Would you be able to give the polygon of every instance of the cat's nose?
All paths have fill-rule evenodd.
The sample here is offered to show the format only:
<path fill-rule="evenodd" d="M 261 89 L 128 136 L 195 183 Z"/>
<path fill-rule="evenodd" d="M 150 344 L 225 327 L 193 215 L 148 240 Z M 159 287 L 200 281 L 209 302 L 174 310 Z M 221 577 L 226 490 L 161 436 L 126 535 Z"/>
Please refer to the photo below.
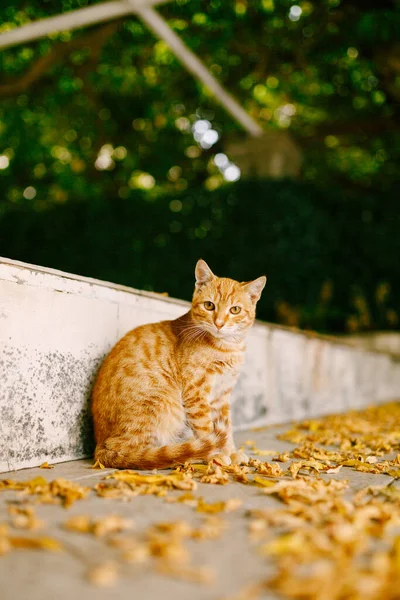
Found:
<path fill-rule="evenodd" d="M 225 322 L 221 319 L 216 319 L 215 322 L 215 326 L 219 329 L 221 329 L 223 327 L 224 323 Z"/>

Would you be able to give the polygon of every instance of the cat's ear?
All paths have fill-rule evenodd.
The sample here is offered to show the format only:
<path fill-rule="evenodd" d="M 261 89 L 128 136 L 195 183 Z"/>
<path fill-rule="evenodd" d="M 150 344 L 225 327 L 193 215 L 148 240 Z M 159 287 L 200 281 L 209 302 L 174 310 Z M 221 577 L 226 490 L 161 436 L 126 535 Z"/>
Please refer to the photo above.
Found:
<path fill-rule="evenodd" d="M 261 276 L 253 281 L 242 283 L 243 288 L 250 296 L 251 300 L 255 303 L 259 300 L 262 292 L 265 286 L 267 280 L 266 276 Z"/>
<path fill-rule="evenodd" d="M 213 273 L 207 264 L 204 260 L 200 259 L 196 265 L 195 271 L 196 285 L 202 285 L 208 282 L 215 277 Z"/>

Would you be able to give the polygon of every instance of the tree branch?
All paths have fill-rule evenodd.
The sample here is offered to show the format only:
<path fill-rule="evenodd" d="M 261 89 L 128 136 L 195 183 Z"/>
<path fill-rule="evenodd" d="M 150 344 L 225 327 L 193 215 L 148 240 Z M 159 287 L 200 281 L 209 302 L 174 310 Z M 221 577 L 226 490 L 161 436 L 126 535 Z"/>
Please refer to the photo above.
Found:
<path fill-rule="evenodd" d="M 0 86 L 0 97 L 8 97 L 17 95 L 24 92 L 35 82 L 41 79 L 48 71 L 54 65 L 64 59 L 66 55 L 72 51 L 87 46 L 91 49 L 91 58 L 89 62 L 92 66 L 96 64 L 106 40 L 116 31 L 121 21 L 115 21 L 98 28 L 88 34 L 74 39 L 67 43 L 63 42 L 55 44 L 47 54 L 38 58 L 32 65 L 30 69 L 20 77 L 11 79 L 13 80 Z"/>

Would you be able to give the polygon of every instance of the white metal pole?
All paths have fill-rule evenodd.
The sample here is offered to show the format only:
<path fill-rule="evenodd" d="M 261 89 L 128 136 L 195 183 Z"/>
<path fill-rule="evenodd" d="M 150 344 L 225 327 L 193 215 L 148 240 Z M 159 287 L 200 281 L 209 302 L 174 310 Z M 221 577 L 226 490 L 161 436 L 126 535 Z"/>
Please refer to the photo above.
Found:
<path fill-rule="evenodd" d="M 75 10 L 59 15 L 45 18 L 5 32 L 0 35 L 0 48 L 5 48 L 16 45 L 29 42 L 59 31 L 71 30 L 119 18 L 133 13 L 139 5 L 142 6 L 145 1 L 147 5 L 155 5 L 171 0 L 133 0 L 130 2 L 115 0 L 117 1 L 110 1 Z"/>
<path fill-rule="evenodd" d="M 184 66 L 211 91 L 220 103 L 249 134 L 253 136 L 262 136 L 263 130 L 258 124 L 241 106 L 221 85 L 212 75 L 201 61 L 184 43 L 175 32 L 171 29 L 166 21 L 153 9 L 144 5 L 140 6 L 136 5 L 134 10 L 138 15 L 158 37 L 164 40 Z M 136 4 L 134 0 L 128 0 L 132 7 Z"/>

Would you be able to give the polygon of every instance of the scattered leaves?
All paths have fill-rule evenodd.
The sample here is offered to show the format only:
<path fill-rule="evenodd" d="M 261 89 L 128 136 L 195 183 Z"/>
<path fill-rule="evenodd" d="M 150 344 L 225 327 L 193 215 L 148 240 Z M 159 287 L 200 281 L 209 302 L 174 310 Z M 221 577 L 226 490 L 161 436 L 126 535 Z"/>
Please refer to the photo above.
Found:
<path fill-rule="evenodd" d="M 168 503 L 180 503 L 185 504 L 191 506 L 196 506 L 198 501 L 192 493 L 188 492 L 178 496 L 169 496 L 164 500 Z"/>
<path fill-rule="evenodd" d="M 147 475 L 128 470 L 117 471 L 107 476 L 106 479 L 115 481 L 100 482 L 95 487 L 98 495 L 102 497 L 128 499 L 140 495 L 148 495 L 165 496 L 169 491 L 174 489 L 191 491 L 196 489 L 197 485 L 191 474 L 186 472 L 177 470 L 169 474 L 155 474 Z"/>
<path fill-rule="evenodd" d="M 197 505 L 197 512 L 210 513 L 212 514 L 220 512 L 230 512 L 235 510 L 242 505 L 242 500 L 235 498 L 229 499 L 226 501 L 221 501 L 213 503 L 209 503 L 205 502 L 203 498 L 199 498 Z"/>
<path fill-rule="evenodd" d="M 30 506 L 21 507 L 15 506 L 8 506 L 8 512 L 11 517 L 11 522 L 14 528 L 30 530 L 36 530 L 42 528 L 44 524 L 43 521 L 39 520 L 36 516 L 34 509 Z"/>
<path fill-rule="evenodd" d="M 256 459 L 249 459 L 249 466 L 254 467 L 256 473 L 264 475 L 271 477 L 281 477 L 285 474 L 280 465 L 276 464 L 277 463 L 262 462 Z"/>
<path fill-rule="evenodd" d="M 256 456 L 272 455 L 272 463 L 251 458 L 248 465 L 186 464 L 171 472 L 144 474 L 129 470 L 113 472 L 94 487 L 99 497 L 128 500 L 139 495 L 167 496 L 166 502 L 188 505 L 204 515 L 196 526 L 184 520 L 155 523 L 140 533 L 131 533 L 132 522 L 117 515 L 95 518 L 83 515 L 72 516 L 63 524 L 65 529 L 104 538 L 107 544 L 119 553 L 119 559 L 132 564 L 144 565 L 168 576 L 194 583 L 210 583 L 216 575 L 207 567 L 193 566 L 188 540 L 214 540 L 222 536 L 228 524 L 220 515 L 242 507 L 242 501 L 235 498 L 211 503 L 194 495 L 199 483 L 225 485 L 234 481 L 260 487 L 258 495 L 274 496 L 281 503 L 278 508 L 268 507 L 247 512 L 249 534 L 252 541 L 260 544 L 257 552 L 275 564 L 275 575 L 242 590 L 236 598 L 252 600 L 272 591 L 290 600 L 399 600 L 400 576 L 400 488 L 394 483 L 400 476 L 400 406 L 393 403 L 361 411 L 310 420 L 294 425 L 280 437 L 298 445 L 294 449 L 280 454 L 269 450 L 258 450 L 253 439 L 244 444 Z M 67 507 L 88 495 L 89 489 L 63 479 L 48 482 L 41 476 L 28 481 L 0 480 L 0 491 L 16 490 L 20 495 L 8 509 L 10 524 L 0 524 L 0 555 L 20 549 L 57 551 L 62 545 L 51 537 L 11 536 L 10 527 L 31 530 L 41 525 L 26 498 L 35 495 L 35 501 L 57 503 Z M 393 479 L 387 486 L 370 486 L 352 493 L 346 480 L 325 477 L 340 472 L 344 467 L 371 474 L 387 474 Z M 107 561 L 91 569 L 87 577 L 95 586 L 111 586 L 116 582 L 119 572 L 119 562 Z M 103 468 L 99 462 L 91 468 Z M 289 463 L 282 468 L 279 463 Z"/>
<path fill-rule="evenodd" d="M 88 516 L 74 516 L 69 518 L 63 525 L 64 529 L 81 533 L 88 533 L 92 534 L 96 537 L 102 537 L 111 534 L 127 530 L 133 528 L 133 521 L 126 519 L 124 519 L 118 515 L 110 515 L 102 518 L 93 519 Z"/>
<path fill-rule="evenodd" d="M 60 503 L 66 508 L 70 507 L 75 501 L 85 498 L 89 492 L 90 488 L 80 486 L 79 484 L 61 478 L 54 480 L 49 483 L 44 478 L 40 476 L 28 481 L 0 480 L 0 491 L 9 490 L 20 491 L 29 495 L 37 495 L 36 501 L 40 503 Z"/>

